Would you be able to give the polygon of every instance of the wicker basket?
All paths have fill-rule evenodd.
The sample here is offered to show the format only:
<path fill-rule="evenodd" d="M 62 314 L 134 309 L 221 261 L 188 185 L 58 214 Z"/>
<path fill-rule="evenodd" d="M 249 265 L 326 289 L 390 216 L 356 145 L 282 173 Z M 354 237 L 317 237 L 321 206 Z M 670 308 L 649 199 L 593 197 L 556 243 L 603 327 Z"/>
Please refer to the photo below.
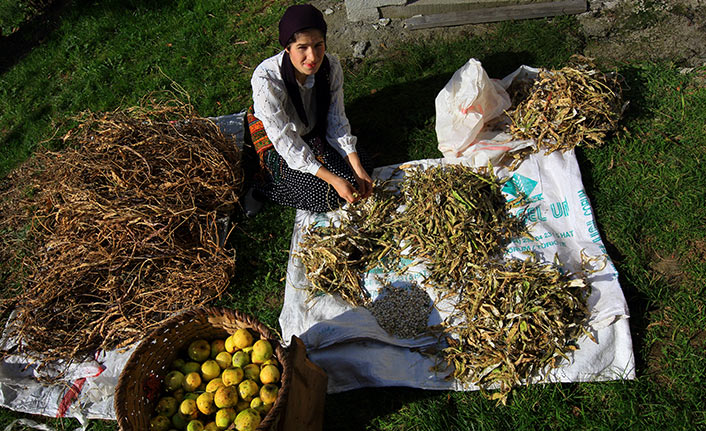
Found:
<path fill-rule="evenodd" d="M 281 384 L 277 399 L 268 414 L 264 417 L 257 430 L 272 430 L 276 428 L 285 405 L 290 383 L 291 367 L 287 353 L 271 330 L 253 318 L 233 310 L 212 307 L 192 310 L 169 318 L 140 343 L 127 362 L 119 378 L 114 399 L 114 404 L 117 422 L 122 431 L 145 431 L 150 429 L 150 421 L 160 392 L 163 379 L 169 371 L 171 363 L 190 342 L 199 338 L 210 339 L 225 338 L 240 328 L 246 328 L 269 340 L 273 346 L 275 355 L 282 367 Z"/>

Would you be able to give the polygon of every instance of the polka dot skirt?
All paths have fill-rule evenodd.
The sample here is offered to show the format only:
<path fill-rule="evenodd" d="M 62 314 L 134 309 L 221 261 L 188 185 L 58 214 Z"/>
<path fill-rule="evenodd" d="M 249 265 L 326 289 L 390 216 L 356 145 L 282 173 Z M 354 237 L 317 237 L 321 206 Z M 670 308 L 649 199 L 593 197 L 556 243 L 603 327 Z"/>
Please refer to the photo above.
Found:
<path fill-rule="evenodd" d="M 345 202 L 332 186 L 316 176 L 289 168 L 284 160 L 274 149 L 270 149 L 264 156 L 267 171 L 261 180 L 256 183 L 255 188 L 268 199 L 278 204 L 315 212 L 327 212 L 341 207 Z M 305 140 L 310 147 L 318 161 L 330 171 L 350 182 L 356 188 L 357 182 L 352 170 L 340 154 L 325 141 L 319 138 L 306 136 Z M 373 170 L 369 162 L 368 157 L 358 149 L 358 154 L 364 167 L 369 174 Z"/>

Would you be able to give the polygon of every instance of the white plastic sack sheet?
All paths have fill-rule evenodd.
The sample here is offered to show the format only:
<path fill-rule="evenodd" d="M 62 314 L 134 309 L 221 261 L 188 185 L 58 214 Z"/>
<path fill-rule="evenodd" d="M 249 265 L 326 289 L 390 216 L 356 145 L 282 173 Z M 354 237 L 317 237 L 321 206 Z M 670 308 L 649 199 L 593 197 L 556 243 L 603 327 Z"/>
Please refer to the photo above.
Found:
<path fill-rule="evenodd" d="M 98 353 L 94 360 L 68 363 L 64 361 L 57 361 L 40 368 L 37 363 L 20 354 L 7 356 L 0 363 L 0 405 L 14 411 L 50 417 L 74 417 L 85 426 L 88 419 L 115 419 L 114 404 L 114 391 L 121 373 L 135 346 L 130 348 Z M 8 337 L 6 328 L 2 338 L 3 349 L 12 349 L 14 341 Z M 14 319 L 10 318 L 8 325 L 12 324 Z M 58 377 L 52 384 L 47 382 Z"/>
<path fill-rule="evenodd" d="M 489 78 L 479 61 L 472 58 L 456 72 L 435 99 L 436 119 L 435 128 L 438 140 L 438 148 L 445 157 L 461 157 L 468 148 L 475 143 L 478 136 L 486 123 L 498 117 L 511 106 L 510 98 L 500 81 Z"/>
<path fill-rule="evenodd" d="M 458 70 L 437 96 L 435 103 L 436 107 L 436 132 L 439 149 L 447 160 L 462 160 L 472 166 L 498 165 L 510 153 L 534 145 L 534 140 L 516 140 L 507 130 L 510 120 L 505 111 L 512 105 L 506 91 L 515 80 L 534 80 L 539 73 L 539 69 L 523 65 L 501 80 L 490 79 L 477 60 L 471 59 L 468 63 Z"/>
<path fill-rule="evenodd" d="M 542 261 L 552 262 L 556 255 L 568 271 L 579 271 L 583 255 L 602 258 L 603 268 L 589 276 L 592 292 L 588 300 L 590 309 L 590 326 L 598 344 L 583 336 L 579 341 L 579 349 L 573 355 L 571 363 L 551 371 L 546 380 L 552 382 L 596 381 L 634 378 L 634 361 L 628 321 L 628 309 L 618 281 L 618 275 L 600 238 L 589 201 L 582 184 L 579 168 L 573 152 L 562 153 L 556 152 L 548 156 L 534 154 L 522 163 L 516 171 L 494 168 L 498 178 L 511 177 L 502 190 L 509 200 L 523 192 L 531 201 L 526 216 L 534 239 L 521 239 L 508 245 L 506 257 L 527 258 L 525 252 L 533 250 Z M 317 214 L 299 210 L 296 214 L 286 280 L 284 305 L 279 319 L 284 340 L 289 341 L 294 334 L 302 339 L 307 347 L 309 357 L 328 373 L 328 392 L 333 393 L 364 387 L 389 386 L 405 386 L 428 389 L 474 390 L 475 386 L 464 386 L 445 378 L 448 373 L 434 373 L 429 369 L 437 363 L 414 350 L 436 343 L 432 337 L 420 337 L 413 339 L 399 339 L 388 334 L 379 326 L 370 312 L 363 308 L 354 308 L 337 296 L 323 294 L 308 301 L 306 272 L 300 260 L 293 255 L 307 227 L 314 223 L 329 223 L 340 216 L 340 210 L 324 214 Z M 422 263 L 400 276 L 374 269 L 364 277 L 364 286 L 372 299 L 376 298 L 383 284 L 403 285 L 416 280 L 420 286 L 425 273 Z M 395 171 L 396 165 L 375 169 L 374 179 L 389 179 Z M 443 309 L 449 309 L 442 304 L 430 317 L 429 325 L 440 323 L 447 315 Z M 426 167 L 450 162 L 444 158 L 409 162 Z M 436 298 L 434 290 L 428 289 L 429 297 Z"/>

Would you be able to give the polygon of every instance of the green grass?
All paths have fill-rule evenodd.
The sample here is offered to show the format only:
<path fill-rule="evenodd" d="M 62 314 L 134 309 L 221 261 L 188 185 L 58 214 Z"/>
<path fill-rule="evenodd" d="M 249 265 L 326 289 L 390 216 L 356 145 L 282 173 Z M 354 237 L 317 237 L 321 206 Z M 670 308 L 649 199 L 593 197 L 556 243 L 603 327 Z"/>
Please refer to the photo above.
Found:
<path fill-rule="evenodd" d="M 525 430 L 548 429 L 568 430 L 695 429 L 706 427 L 705 385 L 706 343 L 706 251 L 706 211 L 704 162 L 706 146 L 706 70 L 684 76 L 671 63 L 618 65 L 630 103 L 620 130 L 602 148 L 577 151 L 583 177 L 601 234 L 617 267 L 630 310 L 637 374 L 636 381 L 526 386 L 513 391 L 508 406 L 497 406 L 480 394 L 398 388 L 369 388 L 326 396 L 325 430 Z M 6 175 L 41 145 L 60 147 L 59 137 L 72 125 L 71 118 L 82 110 L 104 111 L 136 105 L 149 92 L 181 86 L 200 115 L 209 116 L 238 112 L 249 104 L 249 75 L 261 59 L 279 50 L 275 37 L 276 23 L 286 4 L 281 1 L 119 1 L 89 2 L 68 0 L 43 38 L 0 72 L 0 176 Z M 519 66 L 558 67 L 584 48 L 574 18 L 501 23 L 485 34 L 458 40 L 439 38 L 420 43 L 389 47 L 384 57 L 346 68 L 346 110 L 362 145 L 375 155 L 377 165 L 441 156 L 436 148 L 434 126 L 434 99 L 451 75 L 471 57 L 479 58 L 492 78 L 501 78 Z M 237 272 L 228 293 L 219 304 L 236 308 L 278 329 L 294 211 L 269 205 L 254 219 L 235 216 L 230 242 L 236 248 Z M 0 0 L 0 27 L 23 24 L 22 3 Z M 57 429 L 75 429 L 77 421 L 39 418 Z M 0 409 L 0 429 L 24 414 Z M 114 422 L 92 421 L 89 430 L 116 430 Z"/>
<path fill-rule="evenodd" d="M 278 52 L 271 42 L 282 7 L 263 8 L 261 1 L 253 0 L 231 2 L 213 1 L 191 2 L 127 2 L 114 0 L 102 2 L 69 2 L 61 12 L 57 28 L 47 34 L 45 42 L 26 53 L 19 63 L 3 73 L 0 79 L 0 143 L 0 175 L 4 175 L 14 166 L 29 155 L 39 143 L 70 126 L 70 117 L 84 110 L 101 111 L 136 105 L 147 93 L 171 88 L 172 81 L 182 87 L 199 113 L 207 117 L 236 112 L 248 106 L 250 73 L 260 57 Z M 258 31 L 261 26 L 269 30 Z M 238 14 L 249 18 L 239 19 Z"/>

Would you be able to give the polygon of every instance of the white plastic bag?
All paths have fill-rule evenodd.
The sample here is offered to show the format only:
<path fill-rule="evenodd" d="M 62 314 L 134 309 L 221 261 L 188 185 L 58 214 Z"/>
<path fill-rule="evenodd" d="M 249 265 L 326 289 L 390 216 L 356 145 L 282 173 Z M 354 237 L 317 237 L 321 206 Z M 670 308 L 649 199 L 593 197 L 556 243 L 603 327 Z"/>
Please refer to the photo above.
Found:
<path fill-rule="evenodd" d="M 472 145 L 485 123 L 499 116 L 512 105 L 509 96 L 499 81 L 490 79 L 478 60 L 471 58 L 466 64 L 456 71 L 450 80 L 437 96 L 435 101 L 436 113 L 436 131 L 439 150 L 447 157 L 453 158 L 462 157 L 464 152 Z"/>

